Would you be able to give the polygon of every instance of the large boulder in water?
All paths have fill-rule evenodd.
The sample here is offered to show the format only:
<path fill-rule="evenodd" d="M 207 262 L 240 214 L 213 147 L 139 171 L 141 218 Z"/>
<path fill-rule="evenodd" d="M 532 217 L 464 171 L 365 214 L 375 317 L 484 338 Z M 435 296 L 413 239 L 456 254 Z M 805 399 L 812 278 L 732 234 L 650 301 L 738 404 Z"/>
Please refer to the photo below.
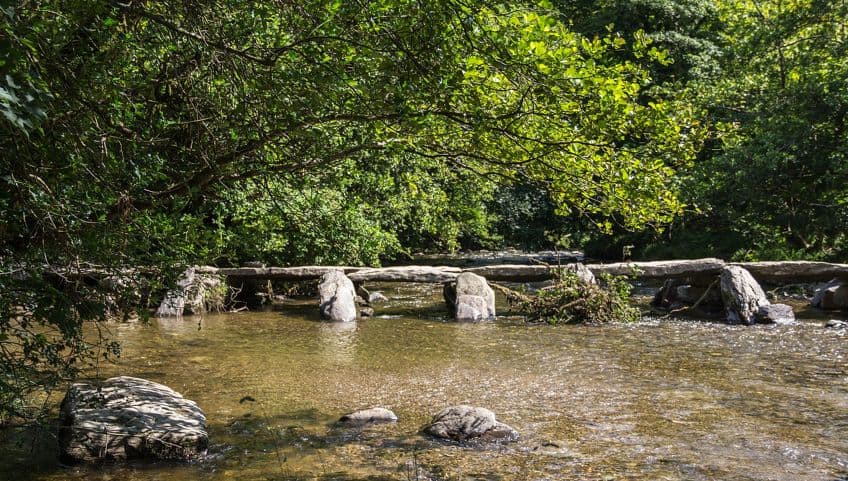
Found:
<path fill-rule="evenodd" d="M 454 306 L 455 319 L 459 321 L 469 321 L 494 320 L 496 316 L 495 305 L 495 294 L 484 277 L 468 272 L 464 272 L 457 276 L 455 287 L 453 289 L 455 297 Z"/>
<path fill-rule="evenodd" d="M 459 405 L 446 408 L 434 416 L 430 424 L 424 427 L 422 432 L 438 438 L 451 440 L 460 442 L 474 439 L 482 441 L 515 441 L 519 436 L 517 431 L 511 427 L 496 420 L 494 413 L 488 409 L 463 405 Z"/>
<path fill-rule="evenodd" d="M 829 282 L 817 290 L 811 302 L 810 306 L 826 310 L 843 310 L 848 309 L 848 284 L 838 279 L 834 279 Z"/>
<path fill-rule="evenodd" d="M 195 402 L 184 398 L 179 394 L 166 386 L 142 379 L 122 376 L 109 379 L 99 385 L 80 383 L 72 384 L 61 404 L 59 439 L 62 460 L 66 462 L 93 462 L 106 460 L 149 459 L 191 460 L 204 454 L 208 445 L 205 415 Z"/>
<path fill-rule="evenodd" d="M 762 288 L 748 271 L 738 266 L 725 266 L 720 276 L 720 287 L 728 322 L 735 323 L 754 324 L 757 311 L 762 306 L 766 306 L 770 304 Z"/>
<path fill-rule="evenodd" d="M 318 287 L 319 295 L 319 304 L 320 312 L 322 317 L 336 322 L 348 322 L 353 321 L 357 318 L 356 303 L 356 291 L 353 282 L 340 270 L 335 270 L 325 273 L 321 278 L 321 282 Z"/>

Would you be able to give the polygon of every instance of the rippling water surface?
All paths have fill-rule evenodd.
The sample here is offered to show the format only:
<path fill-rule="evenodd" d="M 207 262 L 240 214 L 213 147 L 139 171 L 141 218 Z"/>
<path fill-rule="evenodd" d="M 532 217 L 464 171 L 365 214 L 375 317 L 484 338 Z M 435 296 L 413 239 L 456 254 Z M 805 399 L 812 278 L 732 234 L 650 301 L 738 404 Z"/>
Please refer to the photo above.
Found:
<path fill-rule="evenodd" d="M 385 287 L 391 303 L 376 310 L 379 317 L 348 325 L 319 322 L 312 303 L 290 306 L 282 312 L 228 314 L 112 326 L 112 334 L 125 344 L 120 364 L 101 366 L 99 376 L 132 375 L 164 383 L 199 403 L 208 416 L 212 446 L 209 460 L 187 466 L 168 464 L 58 468 L 50 454 L 6 456 L 0 467 L 0 477 L 14 474 L 11 479 L 204 480 L 715 480 L 839 481 L 848 479 L 848 332 L 821 328 L 821 320 L 803 320 L 798 325 L 741 327 L 701 321 L 647 321 L 633 325 L 528 327 L 509 317 L 493 323 L 461 324 L 445 322 L 438 292 L 428 287 Z M 462 403 L 487 407 L 522 434 L 520 441 L 503 446 L 465 447 L 432 441 L 417 432 L 442 407 Z M 339 429 L 332 423 L 347 411 L 382 405 L 398 413 L 399 423 L 360 430 Z M 238 402 L 249 395 L 257 402 Z"/>

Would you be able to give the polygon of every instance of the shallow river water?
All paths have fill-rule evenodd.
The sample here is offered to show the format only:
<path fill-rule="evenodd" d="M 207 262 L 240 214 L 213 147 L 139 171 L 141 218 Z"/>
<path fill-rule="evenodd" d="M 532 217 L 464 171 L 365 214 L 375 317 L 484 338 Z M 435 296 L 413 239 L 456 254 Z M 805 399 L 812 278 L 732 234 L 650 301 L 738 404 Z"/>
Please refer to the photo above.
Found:
<path fill-rule="evenodd" d="M 701 321 L 648 320 L 630 325 L 588 326 L 524 326 L 514 317 L 491 323 L 447 323 L 438 292 L 428 287 L 385 287 L 391 303 L 376 310 L 378 317 L 348 325 L 319 322 L 313 302 L 294 304 L 283 311 L 218 315 L 111 326 L 113 336 L 123 341 L 124 353 L 118 365 L 100 365 L 98 376 L 132 375 L 164 383 L 199 403 L 207 415 L 212 446 L 207 461 L 184 466 L 166 463 L 127 466 L 59 467 L 51 454 L 30 455 L 8 450 L 0 470 L 2 480 L 292 480 L 717 480 L 842 481 L 848 476 L 848 331 L 821 328 L 821 320 L 803 320 L 798 325 L 741 327 Z M 522 434 L 513 444 L 467 447 L 434 441 L 419 434 L 420 427 L 445 406 L 462 403 L 486 407 Z M 398 423 L 359 430 L 341 429 L 332 423 L 345 413 L 374 406 L 390 407 L 400 418 Z"/>

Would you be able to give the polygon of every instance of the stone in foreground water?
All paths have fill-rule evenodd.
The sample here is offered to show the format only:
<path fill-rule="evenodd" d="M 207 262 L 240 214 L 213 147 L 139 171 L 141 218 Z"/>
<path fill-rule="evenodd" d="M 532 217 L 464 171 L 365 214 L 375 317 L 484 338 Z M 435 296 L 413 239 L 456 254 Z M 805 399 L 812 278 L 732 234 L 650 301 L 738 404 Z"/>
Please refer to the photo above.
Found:
<path fill-rule="evenodd" d="M 396 422 L 398 419 L 394 412 L 385 408 L 376 407 L 371 409 L 362 410 L 347 414 L 341 417 L 339 421 L 340 423 L 351 426 L 356 426 L 375 423 L 381 423 Z"/>
<path fill-rule="evenodd" d="M 435 437 L 460 442 L 475 439 L 483 441 L 499 441 L 504 442 L 517 440 L 519 436 L 518 432 L 511 427 L 496 420 L 494 413 L 488 409 L 464 405 L 459 405 L 447 408 L 436 414 L 430 424 L 423 428 L 423 432 Z"/>
<path fill-rule="evenodd" d="M 123 376 L 108 379 L 99 385 L 76 383 L 70 387 L 61 405 L 59 438 L 61 459 L 65 462 L 95 462 L 105 460 L 151 459 L 188 460 L 196 458 L 204 454 L 208 445 L 205 415 L 195 402 L 184 398 L 179 394 L 166 386 L 143 379 Z"/>

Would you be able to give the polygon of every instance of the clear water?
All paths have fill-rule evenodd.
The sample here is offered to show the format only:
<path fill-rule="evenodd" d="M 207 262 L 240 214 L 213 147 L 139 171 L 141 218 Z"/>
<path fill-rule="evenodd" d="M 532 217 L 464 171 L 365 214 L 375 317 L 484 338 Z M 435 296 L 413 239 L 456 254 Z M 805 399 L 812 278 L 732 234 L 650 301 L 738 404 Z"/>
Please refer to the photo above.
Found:
<path fill-rule="evenodd" d="M 150 324 L 114 324 L 111 333 L 125 344 L 122 360 L 116 365 L 101 365 L 95 376 L 132 375 L 161 382 L 197 401 L 207 414 L 212 445 L 207 461 L 188 465 L 162 463 L 59 468 L 53 451 L 28 452 L 6 445 L 0 456 L 0 479 L 21 480 L 459 480 L 719 480 L 834 481 L 848 479 L 848 332 L 821 328 L 821 320 L 807 319 L 794 326 L 737 327 L 712 322 L 649 320 L 633 325 L 528 327 L 509 317 L 494 323 L 460 324 L 445 321 L 438 288 L 426 286 L 385 287 L 391 303 L 376 310 L 379 317 L 347 325 L 319 322 L 313 301 L 291 304 L 284 311 L 214 315 L 178 320 L 155 320 Z M 462 403 L 487 407 L 522 434 L 518 442 L 501 446 L 466 447 L 429 440 L 417 431 L 445 406 Z M 340 429 L 332 423 L 345 413 L 374 406 L 390 407 L 400 417 L 399 423 L 358 430 Z M 239 403 L 247 395 L 256 400 Z"/>

